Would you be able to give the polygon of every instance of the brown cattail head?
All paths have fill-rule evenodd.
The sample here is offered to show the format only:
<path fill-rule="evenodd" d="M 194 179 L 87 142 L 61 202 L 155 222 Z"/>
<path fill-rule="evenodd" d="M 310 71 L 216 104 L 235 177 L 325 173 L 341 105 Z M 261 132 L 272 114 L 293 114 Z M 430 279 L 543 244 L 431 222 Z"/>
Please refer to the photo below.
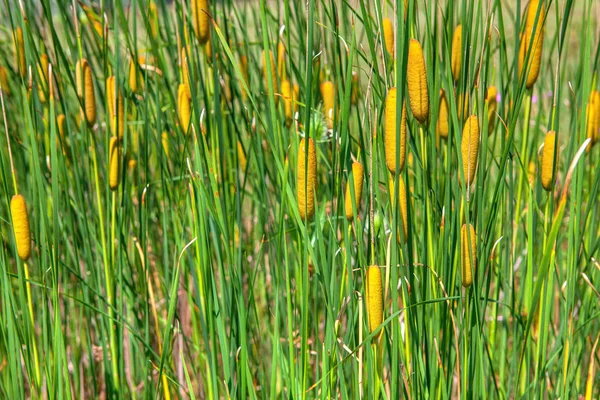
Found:
<path fill-rule="evenodd" d="M 393 58 L 395 53 L 394 50 L 395 46 L 394 33 L 393 24 L 390 18 L 383 18 L 383 33 L 385 45 L 386 50 Z"/>
<path fill-rule="evenodd" d="M 558 163 L 558 148 L 556 148 L 556 131 L 549 131 L 545 136 L 541 160 L 541 180 L 544 190 L 551 191 L 553 187 L 555 179 L 555 174 Z"/>
<path fill-rule="evenodd" d="M 281 94 L 283 98 L 283 102 L 285 119 L 286 126 L 290 126 L 293 120 L 293 112 L 294 114 L 293 107 L 294 109 L 293 100 L 293 91 L 291 83 L 287 80 L 283 80 L 281 83 Z"/>
<path fill-rule="evenodd" d="M 184 84 L 180 84 L 178 88 L 178 113 L 179 121 L 181 128 L 184 133 L 188 133 L 187 132 L 189 128 L 192 110 L 191 105 L 191 94 L 188 85 Z"/>
<path fill-rule="evenodd" d="M 487 88 L 486 97 L 486 101 L 488 108 L 488 136 L 494 131 L 496 118 L 497 100 L 497 90 L 495 86 L 491 86 Z"/>
<path fill-rule="evenodd" d="M 401 123 L 399 135 L 399 140 L 397 140 L 396 132 L 397 128 L 397 118 L 396 107 L 397 95 L 396 88 L 394 87 L 389 89 L 386 99 L 385 116 L 385 127 L 384 144 L 387 168 L 392 174 L 396 174 L 396 165 L 397 153 L 399 153 L 399 163 L 398 170 L 399 174 L 404 169 L 406 154 L 406 138 L 407 134 L 406 125 L 406 108 L 403 104 L 402 110 Z"/>
<path fill-rule="evenodd" d="M 459 24 L 455 29 L 453 36 L 452 42 L 451 67 L 452 75 L 455 82 L 459 80 L 461 70 L 462 62 L 462 25 Z"/>
<path fill-rule="evenodd" d="M 15 29 L 14 34 L 15 53 L 17 68 L 22 79 L 26 78 L 27 73 L 27 69 L 25 53 L 24 40 L 23 33 L 22 29 L 19 27 Z"/>
<path fill-rule="evenodd" d="M 282 81 L 286 79 L 286 68 L 285 63 L 286 55 L 285 46 L 282 41 L 279 41 L 277 49 L 277 68 L 279 79 L 282 80 Z"/>
<path fill-rule="evenodd" d="M 315 207 L 316 175 L 317 161 L 315 147 L 312 138 L 307 139 L 303 138 L 300 143 L 298 151 L 297 166 L 297 197 L 299 213 L 302 220 L 309 219 L 314 215 Z"/>
<path fill-rule="evenodd" d="M 269 51 L 269 59 L 271 71 L 270 75 L 268 72 L 267 65 L 267 60 L 263 49 L 262 55 L 263 69 L 263 74 L 265 87 L 268 92 L 269 88 L 269 77 L 271 78 L 273 86 L 273 92 L 276 93 L 278 92 L 278 86 L 277 73 L 275 61 L 272 51 Z M 275 96 L 275 100 L 276 106 L 278 102 L 279 96 Z"/>
<path fill-rule="evenodd" d="M 335 87 L 332 81 L 326 81 L 320 84 L 320 89 L 321 95 L 323 102 L 323 112 L 326 118 L 328 128 L 333 129 L 335 114 L 334 108 L 335 106 Z"/>
<path fill-rule="evenodd" d="M 426 68 L 425 62 L 421 45 L 417 40 L 411 38 L 409 46 L 407 78 L 409 98 L 410 98 L 410 105 L 413 115 L 418 122 L 422 124 L 427 122 L 429 115 L 429 101 L 427 81 Z"/>
<path fill-rule="evenodd" d="M 119 167 L 120 163 L 119 146 L 119 141 L 118 137 L 114 136 L 110 138 L 109 151 L 109 186 L 112 191 L 114 191 L 118 188 L 119 182 Z"/>
<path fill-rule="evenodd" d="M 369 331 L 370 333 L 374 331 L 380 326 L 383 321 L 383 289 L 381 272 L 378 266 L 373 265 L 368 267 L 366 281 L 366 299 L 368 314 Z"/>
<path fill-rule="evenodd" d="M 345 212 L 347 220 L 350 221 L 354 218 L 353 208 L 353 203 L 358 213 L 360 206 L 362 195 L 363 182 L 364 174 L 364 169 L 362 165 L 356 161 L 352 165 L 352 179 L 348 179 L 346 186 L 345 197 Z M 352 192 L 351 186 L 353 183 L 355 204 L 353 202 Z"/>
<path fill-rule="evenodd" d="M 471 115 L 465 123 L 462 134 L 461 149 L 464 176 L 466 181 L 467 187 L 471 185 L 475 177 L 478 158 L 479 142 L 479 126 L 477 116 Z"/>
<path fill-rule="evenodd" d="M 6 68 L 4 66 L 0 65 L 0 85 L 2 89 L 2 90 L 6 95 L 10 95 L 11 92 L 9 84 L 8 75 Z"/>
<path fill-rule="evenodd" d="M 592 139 L 588 146 L 586 150 L 590 150 L 593 145 L 597 142 L 600 135 L 600 93 L 594 89 L 590 94 L 586 110 L 587 128 L 587 137 Z"/>
<path fill-rule="evenodd" d="M 468 287 L 472 285 L 476 266 L 476 241 L 477 239 L 473 225 L 469 224 L 470 225 L 463 224 L 461 231 L 461 255 L 462 277 L 462 284 L 464 287 Z"/>
<path fill-rule="evenodd" d="M 192 19 L 193 29 L 196 37 L 201 45 L 205 44 L 208 41 L 210 33 L 209 8 L 209 0 L 191 0 L 192 15 Z"/>
<path fill-rule="evenodd" d="M 407 211 L 408 207 L 407 192 L 405 183 L 402 175 L 398 175 L 398 190 L 399 208 L 402 226 L 403 236 L 406 241 L 408 233 L 408 218 Z M 394 177 L 392 176 L 389 181 L 390 191 L 390 201 L 393 207 L 395 207 L 395 190 Z M 399 231 L 397 233 L 397 241 L 400 242 L 401 238 Z"/>
<path fill-rule="evenodd" d="M 83 58 L 77 62 L 76 69 L 77 92 L 80 99 L 83 104 L 83 108 L 81 109 L 82 119 L 84 119 L 90 127 L 96 122 L 96 110 L 95 95 L 92 72 L 88 61 L 84 58 Z"/>
<path fill-rule="evenodd" d="M 526 69 L 525 62 L 529 53 L 529 63 L 528 61 L 529 71 L 526 80 L 526 85 L 527 89 L 531 89 L 539 76 L 543 46 L 544 22 L 545 12 L 543 2 L 540 6 L 540 0 L 531 0 L 527 7 L 525 22 L 525 29 L 521 37 L 518 62 L 518 67 L 519 75 L 522 76 Z M 538 16 L 538 7 L 540 8 Z"/>
<path fill-rule="evenodd" d="M 27 261 L 31 255 L 31 246 L 30 227 L 28 214 L 25 200 L 23 196 L 19 194 L 12 197 L 10 205 L 13 228 L 18 255 L 23 261 Z"/>
<path fill-rule="evenodd" d="M 438 116 L 437 127 L 437 131 L 440 138 L 447 139 L 448 137 L 449 130 L 448 119 L 448 104 L 445 92 L 443 89 L 440 89 L 440 99 Z"/>
<path fill-rule="evenodd" d="M 106 81 L 106 93 L 108 108 L 108 119 L 109 117 L 111 131 L 113 136 L 118 136 L 119 139 L 122 139 L 124 135 L 124 106 L 122 93 L 117 81 L 114 76 L 109 76 Z"/>

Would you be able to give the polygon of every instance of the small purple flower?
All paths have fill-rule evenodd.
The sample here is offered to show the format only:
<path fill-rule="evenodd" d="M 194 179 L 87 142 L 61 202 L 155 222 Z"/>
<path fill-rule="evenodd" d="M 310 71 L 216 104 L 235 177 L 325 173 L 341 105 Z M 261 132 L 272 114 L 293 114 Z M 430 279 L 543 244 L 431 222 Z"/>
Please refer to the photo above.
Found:
<path fill-rule="evenodd" d="M 497 93 L 496 98 L 496 102 L 499 103 L 502 101 L 502 95 L 499 93 Z"/>
<path fill-rule="evenodd" d="M 537 95 L 533 95 L 532 98 L 532 102 L 533 104 L 537 103 L 538 99 L 538 96 Z"/>

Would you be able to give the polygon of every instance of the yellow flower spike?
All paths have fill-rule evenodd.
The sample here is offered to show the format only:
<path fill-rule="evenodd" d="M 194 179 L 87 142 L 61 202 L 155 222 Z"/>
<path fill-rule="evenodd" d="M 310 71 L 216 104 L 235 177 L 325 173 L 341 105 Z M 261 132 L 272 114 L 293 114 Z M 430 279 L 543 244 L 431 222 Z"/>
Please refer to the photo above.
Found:
<path fill-rule="evenodd" d="M 407 79 L 410 102 L 410 106 L 414 117 L 419 123 L 424 124 L 427 122 L 429 115 L 429 101 L 427 81 L 426 68 L 422 47 L 417 40 L 411 38 L 409 46 L 408 61 Z"/>

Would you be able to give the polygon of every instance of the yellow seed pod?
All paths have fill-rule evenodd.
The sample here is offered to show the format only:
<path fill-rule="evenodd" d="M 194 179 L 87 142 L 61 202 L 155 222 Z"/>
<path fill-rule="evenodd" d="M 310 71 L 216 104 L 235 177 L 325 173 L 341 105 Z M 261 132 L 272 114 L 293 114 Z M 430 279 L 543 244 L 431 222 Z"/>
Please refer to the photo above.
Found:
<path fill-rule="evenodd" d="M 46 103 L 46 97 L 45 93 L 49 90 L 49 70 L 48 72 L 49 64 L 48 57 L 46 54 L 42 54 L 39 61 L 38 68 L 38 74 L 40 81 L 38 88 L 38 92 L 41 103 Z"/>
<path fill-rule="evenodd" d="M 205 44 L 208 41 L 210 33 L 209 18 L 209 0 L 191 0 L 192 16 L 192 22 L 195 35 L 201 45 Z"/>
<path fill-rule="evenodd" d="M 385 47 L 388 53 L 394 58 L 395 51 L 394 53 L 395 47 L 394 32 L 392 20 L 388 18 L 383 18 L 383 32 Z"/>
<path fill-rule="evenodd" d="M 383 289 L 381 272 L 378 266 L 373 265 L 368 267 L 366 281 L 366 299 L 368 314 L 369 331 L 370 333 L 374 331 L 380 326 L 383 321 Z"/>
<path fill-rule="evenodd" d="M 278 92 L 278 84 L 276 66 L 274 57 L 272 51 L 269 51 L 270 59 L 271 72 L 270 76 L 272 80 L 273 88 L 273 92 L 276 93 Z M 269 75 L 267 69 L 267 62 L 264 50 L 263 50 L 262 54 L 263 72 L 264 82 L 266 90 L 268 91 L 269 85 L 268 81 L 269 79 Z M 275 100 L 276 106 L 278 102 L 279 96 L 275 96 Z"/>
<path fill-rule="evenodd" d="M 119 140 L 116 136 L 112 136 L 110 140 L 109 149 L 109 186 L 112 191 L 114 191 L 118 188 L 119 182 L 119 166 L 120 162 L 119 149 Z"/>
<path fill-rule="evenodd" d="M 586 108 L 587 132 L 587 137 L 592 139 L 588 146 L 588 150 L 596 143 L 600 134 L 600 93 L 594 89 L 590 94 L 587 107 Z"/>
<path fill-rule="evenodd" d="M 149 4 L 149 18 L 150 30 L 150 34 L 153 39 L 155 39 L 158 37 L 159 33 L 158 17 L 158 13 L 157 6 L 154 0 L 151 0 Z"/>
<path fill-rule="evenodd" d="M 400 213 L 401 220 L 404 237 L 406 239 L 408 232 L 408 212 L 407 214 L 408 206 L 408 199 L 407 195 L 406 186 L 402 175 L 398 175 L 398 180 L 399 184 L 398 189 Z M 392 207 L 396 207 L 394 202 L 395 198 L 395 191 L 394 178 L 392 175 L 389 180 L 390 192 L 390 200 Z M 399 232 L 397 232 L 397 241 L 400 242 L 401 238 Z"/>
<path fill-rule="evenodd" d="M 462 134 L 461 149 L 464 176 L 467 183 L 467 187 L 471 185 L 475 177 L 476 169 L 478 160 L 479 140 L 480 133 L 479 132 L 479 126 L 477 116 L 471 115 L 465 123 Z"/>
<path fill-rule="evenodd" d="M 357 162 L 352 163 L 352 179 L 354 186 L 354 191 L 356 207 L 357 212 L 359 212 L 362 195 L 364 172 L 363 166 Z M 351 187 L 350 178 L 346 184 L 345 199 L 345 212 L 347 220 L 350 221 L 354 218 L 353 207 Z"/>
<path fill-rule="evenodd" d="M 11 93 L 10 87 L 9 84 L 8 75 L 7 71 L 5 67 L 0 65 L 0 85 L 3 91 L 6 95 L 10 95 Z"/>
<path fill-rule="evenodd" d="M 443 89 L 440 89 L 440 99 L 438 116 L 437 127 L 437 131 L 439 136 L 444 139 L 448 138 L 449 129 L 448 118 L 448 104 L 445 92 Z"/>
<path fill-rule="evenodd" d="M 292 85 L 288 80 L 284 80 L 281 84 L 281 93 L 283 98 L 283 102 L 285 119 L 286 126 L 290 126 L 293 120 L 293 98 Z"/>
<path fill-rule="evenodd" d="M 27 261 L 31 255 L 31 247 L 30 226 L 26 203 L 24 197 L 19 194 L 12 196 L 10 205 L 13 228 L 18 255 L 23 261 Z"/>
<path fill-rule="evenodd" d="M 335 103 L 335 87 L 332 81 L 326 81 L 320 84 L 320 89 L 321 95 L 323 102 L 323 112 L 326 118 L 327 125 L 329 129 L 333 129 L 334 122 L 335 118 L 335 109 L 334 111 Z"/>
<path fill-rule="evenodd" d="M 386 99 L 385 118 L 385 126 L 384 145 L 386 161 L 386 165 L 388 169 L 392 174 L 396 174 L 396 163 L 397 151 L 399 154 L 399 160 L 400 164 L 398 168 L 399 174 L 403 169 L 405 164 L 406 152 L 406 139 L 407 135 L 406 122 L 406 108 L 403 104 L 402 110 L 401 123 L 398 143 L 396 133 L 397 128 L 396 125 L 397 120 L 396 105 L 397 97 L 396 88 L 394 87 L 389 89 Z"/>
<path fill-rule="evenodd" d="M 541 160 L 541 180 L 544 190 L 551 191 L 554 184 L 554 177 L 558 162 L 558 149 L 556 149 L 556 154 L 555 156 L 556 138 L 556 131 L 549 131 L 545 136 Z"/>
<path fill-rule="evenodd" d="M 455 82 L 459 80 L 461 70 L 462 62 L 462 25 L 459 24 L 455 29 L 452 40 L 451 67 L 452 75 Z"/>
<path fill-rule="evenodd" d="M 410 106 L 414 117 L 419 123 L 424 124 L 427 120 L 429 116 L 429 101 L 427 81 L 426 68 L 423 52 L 420 44 L 417 40 L 411 39 L 409 44 L 407 76 L 408 90 L 410 101 Z"/>
<path fill-rule="evenodd" d="M 169 136 L 168 133 L 165 131 L 163 131 L 161 135 L 161 140 L 164 153 L 167 159 L 170 155 Z"/>
<path fill-rule="evenodd" d="M 77 92 L 80 99 L 83 104 L 83 108 L 81 110 L 81 119 L 86 121 L 89 126 L 92 126 L 96 120 L 96 110 L 95 95 L 92 72 L 88 61 L 84 58 L 83 58 L 77 62 L 76 69 Z"/>
<path fill-rule="evenodd" d="M 488 106 L 488 135 L 491 135 L 495 127 L 496 116 L 497 102 L 497 90 L 495 86 L 491 86 L 487 88 L 486 98 L 486 102 Z"/>
<path fill-rule="evenodd" d="M 461 255 L 462 277 L 462 284 L 464 287 L 468 287 L 472 285 L 476 266 L 476 253 L 477 249 L 476 244 L 477 239 L 473 225 L 469 224 L 470 225 L 463 224 L 461 230 Z M 469 245 L 469 239 L 470 241 L 470 248 Z"/>
<path fill-rule="evenodd" d="M 24 79 L 27 74 L 27 69 L 25 52 L 23 32 L 20 27 L 15 29 L 14 34 L 15 54 L 17 66 L 20 76 Z"/>
<path fill-rule="evenodd" d="M 543 46 L 544 23 L 544 5 L 542 4 L 538 15 L 539 0 L 531 0 L 527 7 L 525 22 L 525 28 L 524 32 L 521 36 L 521 40 L 519 52 L 518 65 L 519 76 L 523 74 L 525 67 L 525 61 L 531 44 L 531 53 L 529 57 L 529 72 L 526 79 L 526 88 L 531 89 L 539 76 Z M 534 26 L 536 22 L 536 16 L 538 17 L 537 25 L 534 32 Z M 533 36 L 533 43 L 531 41 Z"/>
<path fill-rule="evenodd" d="M 124 135 L 124 106 L 122 93 L 114 76 L 109 76 L 106 81 L 106 93 L 108 108 L 108 119 L 109 117 L 111 131 L 113 136 L 118 136 L 119 139 L 122 139 Z"/>
<path fill-rule="evenodd" d="M 238 139 L 237 145 L 237 149 L 239 165 L 240 165 L 242 172 L 246 170 L 247 164 L 247 158 L 243 148 L 242 144 Z"/>
<path fill-rule="evenodd" d="M 298 150 L 297 167 L 297 197 L 299 213 L 302 220 L 309 219 L 314 215 L 315 207 L 316 175 L 317 162 L 316 155 L 315 146 L 312 138 L 307 139 L 303 138 L 300 143 Z"/>
<path fill-rule="evenodd" d="M 277 51 L 277 67 L 278 75 L 280 79 L 282 81 L 286 79 L 286 68 L 285 63 L 286 55 L 285 46 L 281 40 L 278 44 Z"/>
<path fill-rule="evenodd" d="M 191 95 L 189 87 L 185 84 L 180 84 L 178 88 L 178 111 L 179 121 L 181 128 L 184 133 L 188 133 L 187 132 L 189 128 L 192 110 L 191 105 Z"/>

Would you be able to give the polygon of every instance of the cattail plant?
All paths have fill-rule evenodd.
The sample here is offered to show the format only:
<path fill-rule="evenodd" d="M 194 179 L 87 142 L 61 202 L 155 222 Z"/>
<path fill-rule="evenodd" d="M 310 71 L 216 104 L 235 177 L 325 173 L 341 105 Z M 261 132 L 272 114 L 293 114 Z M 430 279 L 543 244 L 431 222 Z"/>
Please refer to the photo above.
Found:
<path fill-rule="evenodd" d="M 555 179 L 555 174 L 558 162 L 558 149 L 556 149 L 556 131 L 549 131 L 545 137 L 542 151 L 541 162 L 541 177 L 542 187 L 547 191 L 551 191 L 553 187 Z"/>
<path fill-rule="evenodd" d="M 140 74 L 138 70 L 138 63 L 141 64 L 146 63 L 142 56 L 140 56 L 136 63 L 135 57 L 132 55 L 129 62 L 129 69 L 128 82 L 130 89 L 133 93 L 138 93 L 138 89 L 142 89 L 143 82 Z"/>
<path fill-rule="evenodd" d="M 65 134 L 66 130 L 65 129 L 66 116 L 64 114 L 61 114 L 57 115 L 56 120 L 57 125 L 60 139 L 64 142 L 65 138 L 66 140 Z"/>
<path fill-rule="evenodd" d="M 600 93 L 594 89 L 590 94 L 587 107 L 586 108 L 587 132 L 587 137 L 591 139 L 591 141 L 588 146 L 588 150 L 597 142 L 600 135 Z"/>
<path fill-rule="evenodd" d="M 283 100 L 284 111 L 285 119 L 286 126 L 290 126 L 293 120 L 294 107 L 293 100 L 294 95 L 293 94 L 293 89 L 291 83 L 287 80 L 283 80 L 281 83 L 281 93 Z"/>
<path fill-rule="evenodd" d="M 149 3 L 149 10 L 148 8 L 149 13 L 148 13 L 150 28 L 150 35 L 153 39 L 157 39 L 159 35 L 158 12 L 157 6 L 155 1 L 151 0 Z"/>
<path fill-rule="evenodd" d="M 315 207 L 316 175 L 317 161 L 315 147 L 312 138 L 303 138 L 300 142 L 298 150 L 297 165 L 297 199 L 300 216 L 302 220 L 309 219 L 314 215 Z"/>
<path fill-rule="evenodd" d="M 470 223 L 469 225 L 463 224 L 461 230 L 461 249 L 462 283 L 463 287 L 470 287 L 473 282 L 473 278 L 476 267 L 476 240 L 477 240 L 474 227 Z"/>
<path fill-rule="evenodd" d="M 191 117 L 192 110 L 191 105 L 191 95 L 189 87 L 185 84 L 180 84 L 178 88 L 178 112 L 179 122 L 182 130 L 185 134 L 188 131 Z"/>
<path fill-rule="evenodd" d="M 529 70 L 528 74 L 525 80 L 527 89 L 531 89 L 539 76 L 543 46 L 544 22 L 545 12 L 543 2 L 540 6 L 540 0 L 531 0 L 527 7 L 525 19 L 525 29 L 521 37 L 518 61 L 518 69 L 520 77 L 525 72 L 524 69 L 526 69 L 525 62 L 529 56 L 528 66 Z"/>
<path fill-rule="evenodd" d="M 440 89 L 440 98 L 438 115 L 437 126 L 437 132 L 439 136 L 444 139 L 447 139 L 449 131 L 448 119 L 448 115 L 449 111 L 448 108 L 448 104 L 445 92 L 443 89 Z"/>
<path fill-rule="evenodd" d="M 112 191 L 117 190 L 119 183 L 119 167 L 120 163 L 119 148 L 119 141 L 118 137 L 114 136 L 110 138 L 109 149 L 109 186 Z"/>
<path fill-rule="evenodd" d="M 458 107 L 457 108 L 458 118 L 461 122 L 462 121 L 466 120 L 470 114 L 469 109 L 469 97 L 467 93 L 459 93 L 457 97 L 457 103 Z"/>
<path fill-rule="evenodd" d="M 248 59 L 246 55 L 241 55 L 240 58 L 240 69 L 242 77 L 247 85 L 249 84 L 248 73 Z M 247 96 L 247 93 L 245 88 L 243 84 L 240 84 L 241 89 L 242 99 L 245 100 Z"/>
<path fill-rule="evenodd" d="M 480 135 L 479 130 L 479 126 L 477 116 L 471 115 L 465 123 L 462 134 L 461 149 L 463 168 L 464 176 L 467 186 L 471 185 L 474 179 L 478 160 L 479 142 Z"/>
<path fill-rule="evenodd" d="M 77 93 L 83 105 L 81 109 L 81 119 L 86 121 L 89 126 L 92 126 L 96 120 L 96 110 L 95 95 L 92 72 L 87 59 L 83 58 L 77 62 L 76 69 Z"/>
<path fill-rule="evenodd" d="M 329 129 L 333 129 L 335 114 L 334 108 L 335 104 L 335 87 L 332 81 L 324 81 L 320 86 L 320 90 L 323 103 L 323 112 L 326 118 L 327 125 Z"/>
<path fill-rule="evenodd" d="M 285 65 L 286 55 L 286 51 L 284 43 L 280 40 L 277 47 L 277 69 L 278 75 L 280 80 L 286 80 L 286 70 Z"/>
<path fill-rule="evenodd" d="M 273 87 L 273 92 L 276 93 L 278 92 L 278 86 L 277 73 L 275 61 L 272 51 L 269 51 L 270 64 L 271 70 L 270 74 L 268 72 L 267 67 L 267 63 L 265 54 L 264 49 L 262 53 L 263 73 L 265 87 L 268 91 L 269 85 L 269 75 L 271 76 Z M 279 97 L 275 95 L 275 102 L 277 105 Z"/>
<path fill-rule="evenodd" d="M 406 123 L 406 108 L 403 103 L 402 111 L 399 142 L 397 139 L 396 133 L 397 127 L 397 114 L 396 110 L 397 94 L 396 87 L 390 88 L 386 97 L 385 114 L 385 129 L 384 142 L 386 162 L 387 168 L 392 174 L 396 174 L 396 168 L 399 173 L 404 169 L 406 154 L 406 138 L 407 134 Z M 399 151 L 399 157 L 400 166 L 396 165 L 397 153 Z"/>
<path fill-rule="evenodd" d="M 189 60 L 191 56 L 191 48 L 189 45 L 181 47 L 181 66 L 182 78 L 182 82 L 189 87 L 189 83 L 191 78 L 191 72 L 189 66 Z"/>
<path fill-rule="evenodd" d="M 394 32 L 392 20 L 388 18 L 383 18 L 383 35 L 384 39 L 385 47 L 387 51 L 393 58 L 395 53 L 394 51 L 395 47 Z"/>
<path fill-rule="evenodd" d="M 495 86 L 489 86 L 486 92 L 486 101 L 488 108 L 488 135 L 491 135 L 494 130 L 495 126 L 496 117 L 497 101 L 497 90 Z"/>
<path fill-rule="evenodd" d="M 462 25 L 458 24 L 455 28 L 452 41 L 451 58 L 451 70 L 454 81 L 457 82 L 460 76 L 462 64 Z"/>
<path fill-rule="evenodd" d="M 369 332 L 373 332 L 380 326 L 383 321 L 383 289 L 381 272 L 379 266 L 372 265 L 367 268 L 366 285 L 366 301 L 368 313 L 368 318 Z"/>
<path fill-rule="evenodd" d="M 421 45 L 417 40 L 411 39 L 409 44 L 407 78 L 408 90 L 410 101 L 410 106 L 414 117 L 420 124 L 425 124 L 429 116 L 429 101 L 427 81 L 426 68 L 425 62 Z"/>
<path fill-rule="evenodd" d="M 408 212 L 407 214 L 408 207 L 407 192 L 405 183 L 402 175 L 398 175 L 398 190 L 399 208 L 402 226 L 403 236 L 406 239 L 408 235 Z M 390 201 L 393 207 L 395 207 L 395 188 L 394 177 L 392 176 L 389 181 L 390 191 Z M 401 233 L 397 232 L 397 241 L 400 242 L 401 238 L 400 234 Z"/>
<path fill-rule="evenodd" d="M 167 159 L 168 159 L 170 155 L 169 136 L 167 132 L 165 131 L 163 131 L 161 135 L 161 141 L 164 153 Z"/>
<path fill-rule="evenodd" d="M 347 220 L 350 221 L 354 218 L 353 205 L 353 201 L 351 189 L 351 185 L 353 184 L 354 190 L 354 194 L 355 204 L 357 212 L 359 212 L 362 195 L 363 182 L 364 174 L 364 169 L 362 165 L 358 162 L 354 162 L 352 165 L 352 172 L 346 184 L 345 199 L 345 212 Z"/>
<path fill-rule="evenodd" d="M 124 108 L 123 97 L 117 81 L 114 76 L 109 76 L 106 81 L 106 93 L 108 108 L 108 116 L 109 118 L 111 131 L 113 136 L 118 136 L 119 139 L 122 139 L 124 135 Z"/>
<path fill-rule="evenodd" d="M 17 247 L 17 254 L 23 261 L 27 261 L 31 255 L 31 243 L 29 218 L 26 203 L 24 197 L 19 194 L 12 196 L 10 204 L 11 214 L 13 225 L 14 236 Z"/>
<path fill-rule="evenodd" d="M 38 86 L 38 94 L 41 102 L 44 103 L 46 102 L 46 93 L 49 89 L 49 69 L 48 71 L 49 65 L 48 56 L 45 54 L 41 54 L 39 59 L 38 70 L 38 74 L 40 82 Z"/>
<path fill-rule="evenodd" d="M 238 140 L 237 145 L 237 150 L 239 165 L 241 169 L 242 172 L 246 170 L 247 164 L 247 158 L 245 153 L 243 147 L 242 143 Z"/>
<path fill-rule="evenodd" d="M 21 28 L 19 27 L 14 30 L 14 36 L 15 54 L 17 67 L 19 74 L 21 78 L 25 79 L 27 74 L 27 69 L 25 52 L 23 32 Z"/>
<path fill-rule="evenodd" d="M 8 74 L 6 69 L 4 66 L 0 65 L 0 85 L 3 91 L 6 95 L 10 95 L 11 94 L 11 90 L 9 85 Z"/>
<path fill-rule="evenodd" d="M 194 33 L 199 43 L 203 45 L 208 41 L 210 33 L 209 8 L 209 0 L 191 0 L 192 18 L 192 22 Z"/>

